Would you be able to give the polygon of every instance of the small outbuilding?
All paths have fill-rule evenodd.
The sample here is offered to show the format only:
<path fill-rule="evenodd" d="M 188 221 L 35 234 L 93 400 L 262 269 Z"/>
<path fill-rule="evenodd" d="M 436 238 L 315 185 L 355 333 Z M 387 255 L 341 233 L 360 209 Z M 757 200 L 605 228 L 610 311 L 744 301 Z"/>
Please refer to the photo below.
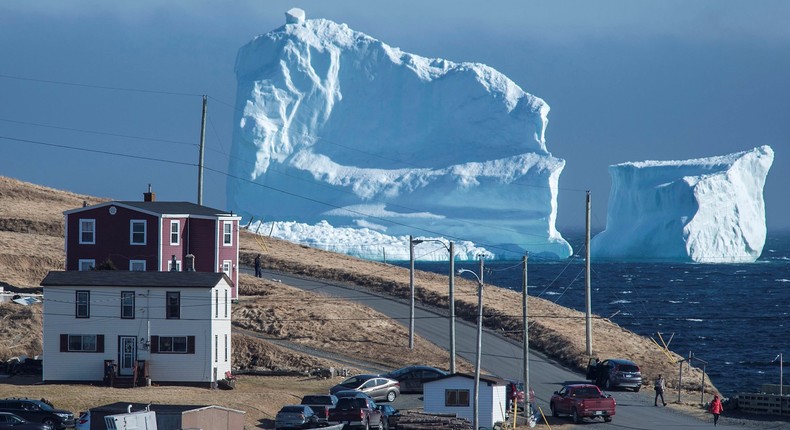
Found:
<path fill-rule="evenodd" d="M 454 414 L 459 418 L 464 418 L 473 421 L 474 409 L 474 375 L 465 373 L 454 373 L 424 384 L 424 412 L 429 413 Z M 505 422 L 507 401 L 506 392 L 507 381 L 496 377 L 480 375 L 480 380 L 478 398 L 478 426 L 492 429 L 495 422 Z"/>
<path fill-rule="evenodd" d="M 161 430 L 166 429 L 192 429 L 215 430 L 244 430 L 244 416 L 245 412 L 214 405 L 171 405 L 116 402 L 112 404 L 97 407 L 90 410 L 91 416 L 91 430 L 104 430 L 104 416 L 125 413 L 130 409 L 134 411 L 143 410 L 147 407 L 156 414 L 157 428 Z"/>

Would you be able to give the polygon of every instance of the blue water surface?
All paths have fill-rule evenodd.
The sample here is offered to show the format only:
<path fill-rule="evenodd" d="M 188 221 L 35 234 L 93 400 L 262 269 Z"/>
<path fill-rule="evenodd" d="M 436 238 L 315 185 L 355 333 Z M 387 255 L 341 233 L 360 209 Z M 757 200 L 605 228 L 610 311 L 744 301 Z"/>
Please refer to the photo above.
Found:
<path fill-rule="evenodd" d="M 605 317 L 635 333 L 659 340 L 659 331 L 672 350 L 685 358 L 692 354 L 700 360 L 693 363 L 698 367 L 704 366 L 714 385 L 727 397 L 740 392 L 757 392 L 762 384 L 778 384 L 780 379 L 779 353 L 783 353 L 785 363 L 790 360 L 790 232 L 779 232 L 768 236 L 761 258 L 750 264 L 634 263 L 591 263 L 592 313 Z M 565 261 L 553 262 L 530 260 L 528 264 L 528 291 L 531 296 L 537 296 L 580 311 L 585 311 L 585 265 L 582 258 L 573 258 Z M 485 284 L 521 291 L 523 274 L 521 263 L 512 261 L 486 261 L 484 279 Z M 417 269 L 447 274 L 447 262 L 418 262 L 414 263 Z M 464 268 L 479 272 L 479 263 L 457 263 L 456 269 Z M 573 242 L 575 251 L 583 250 L 583 239 L 580 246 Z"/>

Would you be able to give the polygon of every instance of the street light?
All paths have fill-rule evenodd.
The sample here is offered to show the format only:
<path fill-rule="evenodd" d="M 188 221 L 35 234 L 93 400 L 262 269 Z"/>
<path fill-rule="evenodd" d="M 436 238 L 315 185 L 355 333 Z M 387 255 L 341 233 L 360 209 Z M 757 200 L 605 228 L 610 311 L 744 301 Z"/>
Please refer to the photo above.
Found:
<path fill-rule="evenodd" d="M 482 326 L 482 310 L 483 274 L 483 258 L 481 254 L 480 259 L 480 276 L 468 269 L 461 269 L 457 272 L 459 275 L 466 272 L 471 274 L 478 280 L 478 310 L 477 333 L 477 343 L 474 386 L 474 398 L 473 421 L 473 430 L 479 429 L 479 418 L 478 414 L 479 396 L 479 388 L 481 361 Z"/>
<path fill-rule="evenodd" d="M 410 284 L 411 300 L 410 327 L 410 348 L 413 348 L 414 320 L 414 257 L 413 246 L 425 242 L 435 242 L 441 244 L 449 253 L 449 291 L 450 333 L 450 363 L 449 370 L 452 375 L 456 372 L 455 311 L 454 296 L 454 278 L 455 274 L 454 263 L 454 242 L 449 241 L 449 246 L 439 239 L 412 239 L 410 235 Z"/>

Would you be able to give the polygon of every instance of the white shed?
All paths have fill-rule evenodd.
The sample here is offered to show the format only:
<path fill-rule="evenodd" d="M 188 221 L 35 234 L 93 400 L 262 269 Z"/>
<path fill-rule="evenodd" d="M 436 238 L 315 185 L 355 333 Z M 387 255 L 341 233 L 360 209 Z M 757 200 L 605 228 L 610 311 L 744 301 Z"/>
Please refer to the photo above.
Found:
<path fill-rule="evenodd" d="M 454 414 L 458 417 L 473 421 L 474 397 L 474 374 L 455 373 L 424 384 L 424 412 L 432 413 Z M 494 423 L 505 420 L 505 410 L 507 402 L 506 392 L 507 381 L 496 377 L 480 375 L 480 381 L 478 399 L 478 423 L 480 427 L 493 428 Z"/>

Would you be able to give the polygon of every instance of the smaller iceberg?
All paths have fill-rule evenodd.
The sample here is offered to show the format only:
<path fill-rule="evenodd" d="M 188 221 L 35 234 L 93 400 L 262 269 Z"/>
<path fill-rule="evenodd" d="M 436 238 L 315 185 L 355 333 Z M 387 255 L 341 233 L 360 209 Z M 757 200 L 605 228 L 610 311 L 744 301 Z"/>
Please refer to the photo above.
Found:
<path fill-rule="evenodd" d="M 774 152 L 770 146 L 762 146 L 755 149 L 723 156 L 679 161 L 649 161 L 624 163 L 610 166 L 612 185 L 608 206 L 606 229 L 592 239 L 590 251 L 593 259 L 612 259 L 632 261 L 657 261 L 715 263 L 753 263 L 761 254 L 766 240 L 766 228 L 763 190 L 766 178 L 774 158 Z"/>

